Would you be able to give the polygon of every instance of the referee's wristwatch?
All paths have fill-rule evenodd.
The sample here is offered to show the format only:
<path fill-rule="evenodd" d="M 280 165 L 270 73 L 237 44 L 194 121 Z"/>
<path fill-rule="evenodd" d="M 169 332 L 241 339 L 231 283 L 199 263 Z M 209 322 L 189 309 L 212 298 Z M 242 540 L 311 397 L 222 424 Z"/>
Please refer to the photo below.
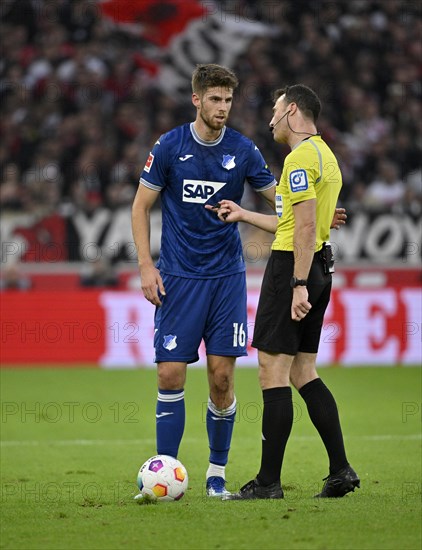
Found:
<path fill-rule="evenodd" d="M 294 276 L 293 276 L 290 281 L 290 284 L 291 288 L 295 288 L 298 286 L 307 286 L 307 282 L 309 282 L 305 279 L 299 279 Z"/>

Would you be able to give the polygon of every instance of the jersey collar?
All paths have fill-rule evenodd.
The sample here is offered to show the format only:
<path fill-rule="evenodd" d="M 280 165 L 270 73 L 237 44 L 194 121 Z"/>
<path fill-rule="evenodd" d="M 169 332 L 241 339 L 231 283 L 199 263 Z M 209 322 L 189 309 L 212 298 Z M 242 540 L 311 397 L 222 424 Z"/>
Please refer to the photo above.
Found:
<path fill-rule="evenodd" d="M 196 131 L 194 127 L 194 123 L 192 121 L 190 124 L 190 129 L 192 136 L 195 141 L 201 145 L 211 147 L 209 146 L 214 146 L 219 144 L 222 140 L 224 136 L 226 130 L 226 126 L 223 127 L 220 135 L 216 140 L 212 141 L 206 141 L 200 138 Z"/>
<path fill-rule="evenodd" d="M 311 139 L 317 137 L 321 138 L 321 133 L 315 133 L 303 139 L 296 144 L 292 147 L 292 150 L 296 149 L 298 147 L 306 141 L 309 140 L 313 140 Z"/>

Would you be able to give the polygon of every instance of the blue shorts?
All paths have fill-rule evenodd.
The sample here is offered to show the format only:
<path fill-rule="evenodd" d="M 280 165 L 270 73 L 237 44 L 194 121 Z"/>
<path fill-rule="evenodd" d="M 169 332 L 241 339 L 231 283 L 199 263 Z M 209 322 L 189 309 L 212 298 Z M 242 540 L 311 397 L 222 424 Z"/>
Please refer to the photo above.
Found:
<path fill-rule="evenodd" d="M 247 355 L 247 316 L 246 293 L 246 276 L 244 272 L 213 279 L 191 279 L 162 274 L 166 295 L 161 297 L 162 307 L 156 308 L 154 341 L 155 353 L 155 362 L 180 362 L 193 363 L 199 360 L 198 350 L 203 338 L 207 354 L 222 356 L 237 357 Z"/>

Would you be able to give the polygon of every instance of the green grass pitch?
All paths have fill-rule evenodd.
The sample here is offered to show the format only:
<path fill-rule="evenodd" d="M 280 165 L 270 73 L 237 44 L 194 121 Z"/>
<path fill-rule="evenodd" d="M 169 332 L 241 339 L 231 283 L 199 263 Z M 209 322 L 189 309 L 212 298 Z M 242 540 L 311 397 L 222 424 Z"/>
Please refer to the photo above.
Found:
<path fill-rule="evenodd" d="M 137 493 L 136 476 L 140 465 L 154 453 L 156 380 L 154 370 L 113 371 L 79 369 L 5 369 L 1 371 L 1 549 L 16 549 L 336 549 L 416 550 L 421 548 L 421 371 L 416 368 L 323 368 L 319 373 L 337 397 L 349 459 L 361 478 L 361 488 L 339 500 L 318 500 L 311 498 L 321 486 L 328 469 L 325 451 L 308 417 L 300 396 L 294 391 L 295 421 L 286 452 L 282 479 L 285 495 L 284 501 L 223 502 L 205 498 L 204 479 L 208 456 L 205 420 L 207 394 L 206 373 L 201 369 L 190 369 L 186 389 L 187 422 L 179 457 L 188 470 L 190 478 L 189 490 L 181 501 L 140 507 L 132 497 Z M 229 489 L 236 489 L 255 475 L 259 467 L 260 448 L 261 397 L 255 369 L 238 369 L 236 379 L 238 414 L 227 473 Z"/>

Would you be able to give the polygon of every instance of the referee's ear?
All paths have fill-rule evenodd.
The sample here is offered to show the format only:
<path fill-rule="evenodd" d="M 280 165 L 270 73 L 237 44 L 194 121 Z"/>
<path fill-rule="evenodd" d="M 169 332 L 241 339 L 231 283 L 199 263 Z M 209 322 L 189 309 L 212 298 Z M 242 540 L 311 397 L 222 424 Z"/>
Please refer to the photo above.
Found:
<path fill-rule="evenodd" d="M 294 116 L 296 113 L 298 109 L 298 107 L 296 103 L 295 102 L 291 102 L 288 107 L 289 112 L 289 116 Z"/>

